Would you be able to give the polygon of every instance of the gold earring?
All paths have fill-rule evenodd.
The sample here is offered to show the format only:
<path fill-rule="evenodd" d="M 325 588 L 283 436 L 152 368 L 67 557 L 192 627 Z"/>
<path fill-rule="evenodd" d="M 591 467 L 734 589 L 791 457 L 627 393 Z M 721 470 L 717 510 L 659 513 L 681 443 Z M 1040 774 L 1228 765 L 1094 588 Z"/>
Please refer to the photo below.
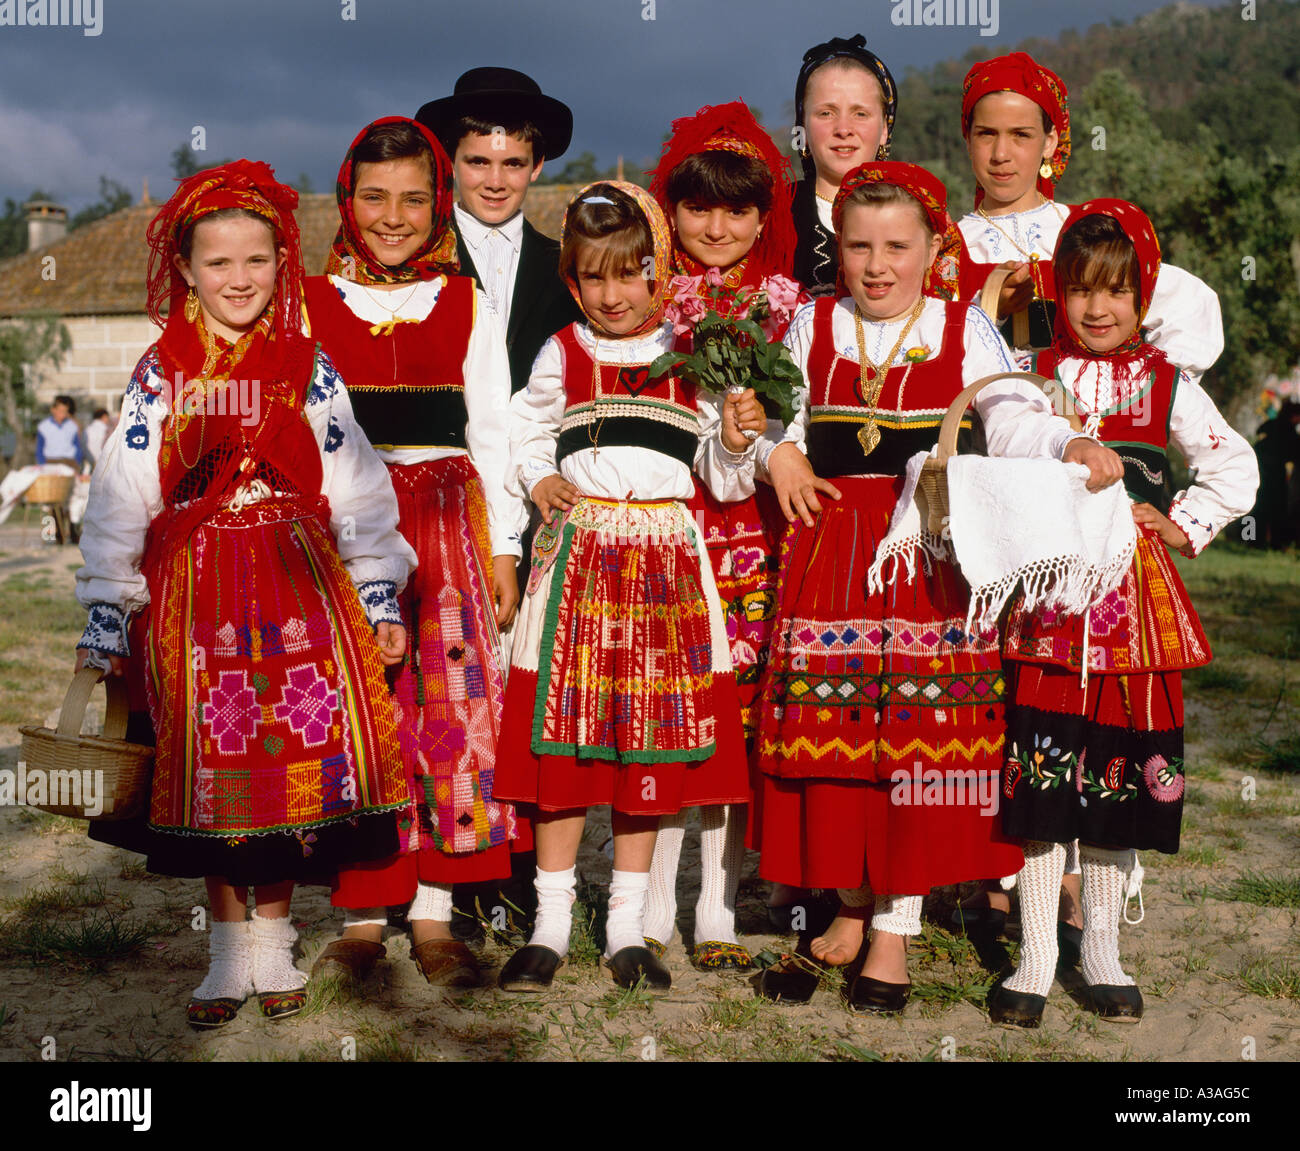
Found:
<path fill-rule="evenodd" d="M 1052 175 L 1052 168 L 1048 159 L 1044 159 L 1040 166 L 1039 173 L 1040 177 L 1044 179 L 1050 179 Z"/>
<path fill-rule="evenodd" d="M 184 314 L 186 321 L 192 324 L 198 320 L 200 313 L 200 304 L 195 289 L 191 285 L 184 306 Z"/>

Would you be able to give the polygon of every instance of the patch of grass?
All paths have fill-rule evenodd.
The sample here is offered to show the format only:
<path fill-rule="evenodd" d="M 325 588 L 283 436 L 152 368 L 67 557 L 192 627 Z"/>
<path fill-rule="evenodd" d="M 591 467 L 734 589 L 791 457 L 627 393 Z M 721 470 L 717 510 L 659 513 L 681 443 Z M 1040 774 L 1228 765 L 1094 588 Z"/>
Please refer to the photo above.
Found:
<path fill-rule="evenodd" d="M 110 911 L 103 911 L 75 923 L 66 924 L 22 917 L 15 917 L 0 924 L 0 953 L 39 961 L 55 961 L 77 966 L 94 966 L 133 954 L 151 938 L 153 932 L 149 924 L 128 921 Z"/>
<path fill-rule="evenodd" d="M 1175 856 L 1168 857 L 1165 861 L 1169 866 L 1211 866 L 1221 862 L 1225 858 L 1223 853 L 1218 847 L 1204 846 L 1191 847 L 1183 846 Z"/>
<path fill-rule="evenodd" d="M 1300 968 L 1293 960 L 1274 957 L 1262 957 L 1244 962 L 1238 974 L 1238 980 L 1250 993 L 1263 998 L 1300 1000 Z"/>
<path fill-rule="evenodd" d="M 1235 697 L 1252 694 L 1255 683 L 1254 678 L 1248 674 L 1234 669 L 1231 664 L 1218 659 L 1213 663 L 1190 670 L 1185 674 L 1190 687 L 1202 692 L 1212 693 L 1223 692 Z"/>
<path fill-rule="evenodd" d="M 964 1002 L 984 1008 L 993 980 L 989 978 L 984 980 L 965 980 L 922 982 L 915 982 L 912 991 L 912 998 L 920 1002 L 927 1016 L 944 1011 Z"/>
<path fill-rule="evenodd" d="M 608 903 L 608 889 L 602 885 L 583 884 L 578 887 L 577 898 L 573 910 L 573 926 L 567 962 L 575 966 L 597 968 L 601 967 L 605 941 L 604 927 Z"/>
<path fill-rule="evenodd" d="M 1300 772 L 1300 734 L 1291 733 L 1280 737 L 1277 741 L 1268 742 L 1261 739 L 1257 741 L 1259 746 L 1259 758 L 1255 766 L 1260 770 L 1288 773 Z"/>
<path fill-rule="evenodd" d="M 927 922 L 923 926 L 921 936 L 911 941 L 909 951 L 914 954 L 919 952 L 920 963 L 944 961 L 956 966 L 976 959 L 977 952 L 974 944 L 968 936 L 955 934 Z"/>
<path fill-rule="evenodd" d="M 53 913 L 89 907 L 101 907 L 110 900 L 101 879 L 97 878 L 93 882 L 71 883 L 53 883 L 36 888 L 10 901 L 9 906 L 21 917 L 35 919 L 46 917 Z M 88 880 L 88 876 L 81 876 L 82 881 Z"/>
<path fill-rule="evenodd" d="M 1264 907 L 1300 908 L 1300 874 L 1268 873 L 1251 871 L 1209 894 L 1221 900 L 1249 903 Z"/>
<path fill-rule="evenodd" d="M 845 1053 L 837 1057 L 846 1061 L 861 1062 L 886 1062 L 886 1056 L 876 1051 L 857 1046 L 839 1039 L 835 1044 L 836 1051 Z"/>

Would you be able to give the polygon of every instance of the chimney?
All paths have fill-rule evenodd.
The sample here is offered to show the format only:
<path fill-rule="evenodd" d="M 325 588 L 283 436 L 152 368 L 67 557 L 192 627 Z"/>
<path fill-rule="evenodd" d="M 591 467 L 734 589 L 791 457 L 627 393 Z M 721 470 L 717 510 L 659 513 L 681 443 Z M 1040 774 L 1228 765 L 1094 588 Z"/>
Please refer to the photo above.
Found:
<path fill-rule="evenodd" d="M 34 200 L 23 204 L 28 233 L 28 251 L 34 251 L 62 239 L 67 234 L 68 214 L 66 208 L 44 200 Z"/>

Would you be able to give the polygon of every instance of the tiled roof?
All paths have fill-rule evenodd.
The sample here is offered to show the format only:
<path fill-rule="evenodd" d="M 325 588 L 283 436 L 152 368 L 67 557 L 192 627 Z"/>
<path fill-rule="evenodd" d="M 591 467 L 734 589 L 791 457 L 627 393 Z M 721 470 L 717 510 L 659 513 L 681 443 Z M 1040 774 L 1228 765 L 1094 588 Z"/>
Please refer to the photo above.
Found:
<path fill-rule="evenodd" d="M 136 204 L 68 234 L 56 243 L 0 261 L 0 317 L 45 312 L 67 315 L 143 314 L 146 296 L 146 272 L 149 253 L 145 238 L 147 225 L 159 206 L 155 203 Z M 334 194 L 303 194 L 296 214 L 302 236 L 305 266 L 309 275 L 321 272 L 337 227 L 337 209 Z M 529 190 L 526 215 L 530 222 L 546 235 L 558 236 L 565 206 L 577 185 L 542 185 Z M 46 256 L 54 256 L 53 279 L 43 278 Z"/>

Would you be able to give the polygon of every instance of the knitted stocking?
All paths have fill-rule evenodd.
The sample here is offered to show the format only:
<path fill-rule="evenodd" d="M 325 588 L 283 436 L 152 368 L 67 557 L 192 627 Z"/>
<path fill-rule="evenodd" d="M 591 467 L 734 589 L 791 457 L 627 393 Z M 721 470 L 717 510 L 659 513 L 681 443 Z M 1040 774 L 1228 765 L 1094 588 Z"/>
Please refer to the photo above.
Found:
<path fill-rule="evenodd" d="M 453 893 L 451 884 L 437 884 L 420 881 L 407 915 L 408 921 L 429 920 L 444 923 L 450 923 L 453 911 Z"/>
<path fill-rule="evenodd" d="M 697 943 L 711 941 L 730 943 L 739 943 L 735 933 L 736 901 L 744 855 L 744 807 L 733 805 L 713 805 L 700 808 L 701 822 L 701 889 L 696 906 L 695 937 Z"/>
<path fill-rule="evenodd" d="M 606 925 L 606 955 L 610 958 L 625 947 L 644 947 L 644 923 L 646 896 L 649 883 L 649 873 L 632 872 L 615 870 L 611 874 L 608 911 Z"/>
<path fill-rule="evenodd" d="M 296 991 L 306 986 L 307 976 L 293 965 L 292 949 L 298 935 L 288 916 L 280 919 L 262 918 L 255 909 L 249 927 L 249 935 L 253 945 L 252 970 L 253 987 L 259 993 Z"/>
<path fill-rule="evenodd" d="M 1065 844 L 1031 841 L 1024 844 L 1025 865 L 1019 875 L 1021 938 L 1019 965 L 1013 975 L 1003 982 L 1007 990 L 1046 997 L 1052 986 L 1058 958 L 1057 918 L 1060 886 L 1066 862 L 1067 850 Z"/>
<path fill-rule="evenodd" d="M 922 907 L 923 897 L 919 895 L 903 896 L 880 895 L 876 900 L 876 908 L 871 921 L 871 931 L 882 931 L 893 934 L 907 936 L 919 935 L 921 931 L 920 915 Z"/>
<path fill-rule="evenodd" d="M 192 994 L 195 1000 L 210 1000 L 226 998 L 243 1001 L 253 990 L 253 956 L 248 920 L 242 920 L 235 922 L 211 921 L 209 936 L 210 965 L 204 980 Z"/>
<path fill-rule="evenodd" d="M 684 838 L 686 815 L 686 810 L 661 817 L 649 874 L 649 883 L 644 916 L 644 936 L 667 946 L 675 930 L 677 912 L 676 889 L 680 857 Z"/>
<path fill-rule="evenodd" d="M 1119 957 L 1119 926 L 1126 876 L 1131 860 L 1131 851 L 1108 849 L 1080 844 L 1084 925 L 1082 948 L 1082 963 L 1085 982 L 1091 986 L 1133 986 L 1135 981 L 1122 970 Z"/>
<path fill-rule="evenodd" d="M 572 925 L 572 907 L 576 897 L 576 868 L 572 867 L 563 871 L 547 872 L 538 867 L 535 881 L 538 902 L 534 929 L 528 944 L 547 947 L 562 957 L 567 955 Z"/>

